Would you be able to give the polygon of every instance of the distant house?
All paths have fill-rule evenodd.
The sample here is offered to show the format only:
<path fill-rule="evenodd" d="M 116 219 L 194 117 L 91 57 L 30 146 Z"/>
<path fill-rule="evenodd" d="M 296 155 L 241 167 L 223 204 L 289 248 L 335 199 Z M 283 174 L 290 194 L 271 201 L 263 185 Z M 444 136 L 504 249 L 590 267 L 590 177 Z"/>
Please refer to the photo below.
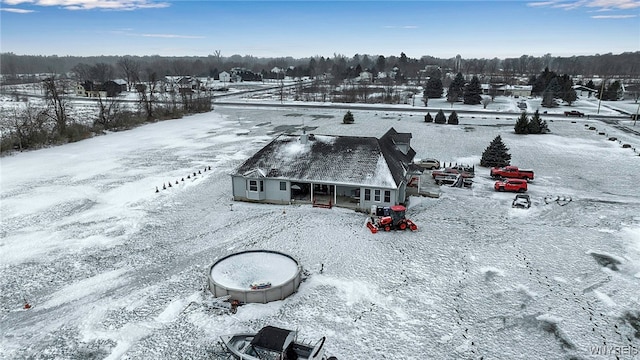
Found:
<path fill-rule="evenodd" d="M 122 92 L 127 90 L 127 85 L 126 81 L 120 79 L 118 80 L 113 80 L 107 81 L 102 84 L 95 84 L 91 81 L 88 80 L 83 83 L 76 84 L 75 91 L 75 95 L 83 97 L 96 98 L 100 97 L 103 98 L 108 97 L 112 97 L 116 96 Z"/>
<path fill-rule="evenodd" d="M 231 78 L 230 73 L 226 72 L 227 71 L 223 71 L 219 73 L 219 81 L 222 82 L 230 82 Z"/>
<path fill-rule="evenodd" d="M 368 137 L 316 135 L 312 134 L 292 135 L 280 135 L 247 160 L 232 175 L 232 191 L 234 200 L 280 204 L 302 203 L 319 204 L 350 208 L 362 211 L 369 211 L 372 206 L 389 206 L 406 202 L 407 198 L 406 187 L 413 174 L 410 169 L 415 152 L 410 145 L 411 133 L 397 133 L 393 127 L 380 138 Z"/>
<path fill-rule="evenodd" d="M 183 92 L 187 91 L 184 89 L 196 90 L 200 89 L 201 81 L 197 78 L 189 76 L 185 76 L 180 78 L 176 81 L 177 86 L 178 84 L 179 91 Z"/>
<path fill-rule="evenodd" d="M 521 97 L 526 97 L 531 96 L 532 89 L 532 85 L 519 85 L 497 84 L 481 84 L 481 87 L 483 94 L 487 95 L 487 94 L 491 95 L 492 88 L 496 95 L 508 96 Z"/>
<path fill-rule="evenodd" d="M 107 97 L 107 93 L 101 85 L 94 84 L 92 81 L 87 80 L 83 83 L 76 85 L 75 91 L 76 95 L 84 97 L 95 98 L 103 98 Z"/>
<path fill-rule="evenodd" d="M 232 68 L 230 73 L 231 81 L 235 82 L 248 81 L 262 81 L 262 75 L 255 73 L 250 70 L 243 68 Z"/>
<path fill-rule="evenodd" d="M 364 71 L 360 73 L 358 79 L 359 82 L 369 82 L 369 83 L 373 81 L 373 74 L 367 71 Z"/>
<path fill-rule="evenodd" d="M 127 91 L 127 84 L 125 80 L 121 79 L 117 79 L 115 80 L 109 80 L 102 84 L 102 90 L 106 91 L 107 96 L 109 97 L 113 97 L 125 91 Z"/>

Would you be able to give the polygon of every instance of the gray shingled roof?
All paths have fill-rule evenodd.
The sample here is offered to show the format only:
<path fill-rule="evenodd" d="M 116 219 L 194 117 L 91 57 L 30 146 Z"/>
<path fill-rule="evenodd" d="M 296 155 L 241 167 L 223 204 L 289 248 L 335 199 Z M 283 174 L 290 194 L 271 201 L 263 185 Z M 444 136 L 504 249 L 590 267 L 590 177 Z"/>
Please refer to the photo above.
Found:
<path fill-rule="evenodd" d="M 399 140 L 408 139 L 406 134 L 399 134 L 392 128 L 380 139 L 369 137 L 314 135 L 308 135 L 308 140 L 304 142 L 304 135 L 280 135 L 242 164 L 234 175 L 247 176 L 253 172 L 257 172 L 264 177 L 306 182 L 348 184 L 387 188 L 395 188 L 404 180 L 405 168 L 411 161 L 415 153 L 412 148 L 406 156 L 394 146 L 394 137 L 399 135 L 405 138 Z"/>

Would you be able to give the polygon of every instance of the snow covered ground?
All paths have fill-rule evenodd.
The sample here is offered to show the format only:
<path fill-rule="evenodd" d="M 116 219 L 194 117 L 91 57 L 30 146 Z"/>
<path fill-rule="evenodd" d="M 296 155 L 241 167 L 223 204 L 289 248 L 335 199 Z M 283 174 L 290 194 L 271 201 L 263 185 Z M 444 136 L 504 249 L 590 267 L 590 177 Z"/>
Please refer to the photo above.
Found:
<path fill-rule="evenodd" d="M 219 358 L 218 336 L 272 325 L 297 330 L 310 341 L 327 335 L 327 352 L 341 359 L 523 359 L 614 358 L 594 354 L 618 349 L 621 358 L 639 358 L 640 344 L 640 192 L 637 185 L 640 157 L 634 149 L 620 146 L 625 142 L 640 150 L 640 138 L 593 118 L 548 119 L 551 135 L 516 136 L 513 132 L 514 118 L 460 116 L 460 126 L 425 124 L 422 117 L 405 112 L 354 111 L 355 125 L 342 125 L 343 111 L 327 109 L 273 110 L 217 106 L 214 112 L 160 122 L 75 143 L 1 158 L 0 301 L 0 359 L 144 359 Z M 420 157 L 434 157 L 446 162 L 478 164 L 481 154 L 495 136 L 500 134 L 512 155 L 512 164 L 535 169 L 537 179 L 528 186 L 534 205 L 528 210 L 511 208 L 512 194 L 494 193 L 487 169 L 478 167 L 473 189 L 443 188 L 440 198 L 412 198 L 407 214 L 419 227 L 418 232 L 369 233 L 363 214 L 336 208 L 330 210 L 301 206 L 279 206 L 232 202 L 230 172 L 280 132 L 300 130 L 303 123 L 315 134 L 381 136 L 390 128 L 413 134 L 412 145 Z M 300 261 L 308 275 L 299 292 L 282 301 L 242 306 L 234 316 L 207 306 L 212 296 L 204 289 L 206 273 L 215 259 L 247 248 L 283 251 Z M 567 205 L 544 199 L 572 198 Z"/>

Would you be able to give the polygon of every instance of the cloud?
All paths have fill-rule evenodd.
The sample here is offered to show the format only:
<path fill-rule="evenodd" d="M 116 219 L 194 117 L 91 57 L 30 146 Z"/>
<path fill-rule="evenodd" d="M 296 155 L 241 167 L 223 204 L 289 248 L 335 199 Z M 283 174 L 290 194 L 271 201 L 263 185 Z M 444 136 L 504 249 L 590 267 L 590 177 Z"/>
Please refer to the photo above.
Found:
<path fill-rule="evenodd" d="M 33 3 L 33 0 L 6 0 L 2 1 L 5 4 L 12 5 L 17 5 L 25 3 Z"/>
<path fill-rule="evenodd" d="M 594 16 L 591 16 L 591 18 L 598 19 L 620 19 L 633 18 L 638 16 L 636 15 L 598 15 Z"/>
<path fill-rule="evenodd" d="M 554 4 L 557 2 L 551 1 L 548 1 L 544 2 L 537 2 L 527 3 L 527 6 L 532 7 L 540 7 L 549 6 Z"/>
<path fill-rule="evenodd" d="M 627 10 L 630 9 L 640 8 L 640 1 L 636 0 L 578 0 L 569 1 L 554 0 L 550 1 L 544 1 L 527 3 L 527 6 L 534 7 L 546 7 L 559 8 L 569 10 L 583 7 L 592 8 L 598 8 L 602 10 L 609 9 Z"/>
<path fill-rule="evenodd" d="M 4 11 L 9 12 L 22 14 L 31 13 L 35 11 L 33 10 L 22 9 L 16 8 L 0 8 L 0 11 Z"/>
<path fill-rule="evenodd" d="M 10 5 L 29 4 L 33 6 L 54 6 L 61 7 L 68 10 L 90 10 L 94 9 L 109 10 L 130 10 L 152 8 L 165 8 L 171 5 L 167 2 L 158 2 L 154 0 L 4 0 L 3 3 Z"/>

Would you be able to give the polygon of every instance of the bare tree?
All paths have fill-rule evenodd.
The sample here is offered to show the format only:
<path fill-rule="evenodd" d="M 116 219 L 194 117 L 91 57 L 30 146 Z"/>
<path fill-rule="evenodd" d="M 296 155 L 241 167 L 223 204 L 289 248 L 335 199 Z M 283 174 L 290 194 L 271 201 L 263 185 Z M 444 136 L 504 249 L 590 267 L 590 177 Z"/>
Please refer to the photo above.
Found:
<path fill-rule="evenodd" d="M 11 133 L 14 147 L 21 151 L 28 148 L 36 148 L 46 143 L 50 136 L 50 126 L 47 126 L 48 118 L 45 109 L 32 106 L 28 101 L 22 110 L 15 109 L 11 122 L 7 123 L 8 127 L 2 130 L 7 130 Z"/>
<path fill-rule="evenodd" d="M 114 71 L 114 67 L 110 64 L 104 63 L 96 63 L 91 69 L 91 80 L 94 80 L 100 83 L 103 83 L 113 78 Z"/>
<path fill-rule="evenodd" d="M 65 96 L 64 83 L 55 80 L 55 76 L 51 76 L 43 81 L 43 85 L 45 93 L 45 99 L 47 103 L 47 111 L 49 115 L 55 122 L 55 130 L 60 135 L 64 135 L 66 131 L 68 119 L 67 111 L 70 105 Z"/>
<path fill-rule="evenodd" d="M 487 107 L 492 101 L 491 97 L 487 96 L 483 96 L 481 103 L 482 103 L 484 109 L 488 108 Z"/>
<path fill-rule="evenodd" d="M 138 82 L 139 80 L 140 62 L 130 56 L 126 56 L 118 60 L 117 64 L 121 69 L 127 82 L 127 87 L 130 92 L 133 84 Z"/>
<path fill-rule="evenodd" d="M 147 118 L 147 122 L 153 120 L 154 113 L 155 107 L 157 87 L 159 81 L 157 73 L 150 69 L 147 69 L 148 86 L 138 86 L 137 88 L 139 99 L 139 103 Z"/>
<path fill-rule="evenodd" d="M 92 67 L 92 66 L 85 63 L 79 63 L 70 70 L 75 74 L 75 78 L 80 81 L 85 81 L 91 79 Z"/>
<path fill-rule="evenodd" d="M 119 127 L 118 120 L 121 114 L 122 110 L 121 103 L 115 97 L 107 98 L 103 99 L 102 96 L 98 96 L 98 115 L 95 121 L 94 120 L 94 125 L 101 125 L 105 129 L 110 129 Z"/>

